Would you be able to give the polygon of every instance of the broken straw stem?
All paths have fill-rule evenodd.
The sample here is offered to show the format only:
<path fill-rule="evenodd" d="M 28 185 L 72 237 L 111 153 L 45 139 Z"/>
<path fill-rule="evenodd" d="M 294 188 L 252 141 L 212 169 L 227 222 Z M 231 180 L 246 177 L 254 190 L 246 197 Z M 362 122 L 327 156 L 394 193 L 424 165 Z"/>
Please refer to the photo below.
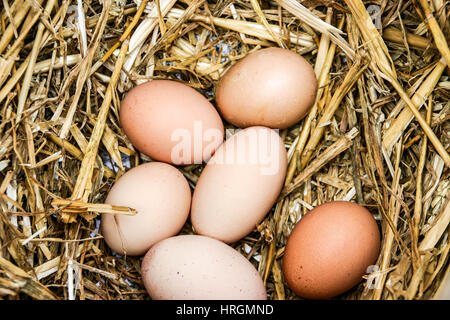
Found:
<path fill-rule="evenodd" d="M 420 3 L 424 11 L 426 20 L 427 20 L 428 26 L 432 34 L 436 44 L 437 48 L 446 61 L 448 67 L 450 64 L 450 50 L 447 43 L 446 39 L 435 18 L 433 15 L 428 3 L 428 0 L 420 0 Z"/>
<path fill-rule="evenodd" d="M 304 149 L 301 159 L 301 168 L 304 168 L 310 159 L 321 139 L 325 131 L 325 124 L 331 120 L 343 99 L 351 89 L 368 65 L 363 56 L 357 55 L 355 58 L 354 63 L 348 72 L 342 83 L 335 92 L 329 103 L 326 107 L 316 127 L 311 131 L 310 138 Z"/>
<path fill-rule="evenodd" d="M 32 51 L 30 61 L 27 67 L 22 86 L 18 100 L 17 113 L 17 122 L 20 120 L 24 109 L 26 100 L 28 96 L 29 91 L 33 74 L 34 68 L 38 55 L 41 43 L 43 38 L 43 34 L 45 29 L 45 25 L 41 22 L 38 26 L 37 34 L 36 34 Z M 49 0 L 46 5 L 45 10 L 48 14 L 51 12 L 55 4 L 56 0 Z"/>
<path fill-rule="evenodd" d="M 393 79 L 392 84 L 397 91 L 401 97 L 407 104 L 410 109 L 416 118 L 423 130 L 428 137 L 430 141 L 433 145 L 438 153 L 441 157 L 447 167 L 450 167 L 450 157 L 446 150 L 441 143 L 433 131 L 414 104 L 409 97 L 404 91 L 397 79 Z"/>
<path fill-rule="evenodd" d="M 87 199 L 92 191 L 92 190 L 86 187 L 88 183 L 91 179 L 97 153 L 98 147 L 106 125 L 107 116 L 110 108 L 114 88 L 119 78 L 128 48 L 129 41 L 125 40 L 122 45 L 111 79 L 106 91 L 104 99 L 100 108 L 96 124 L 95 125 L 82 162 L 81 167 L 72 195 L 72 200 L 78 199 L 83 200 Z M 63 215 L 63 221 L 69 222 L 70 218 L 66 215 Z"/>
<path fill-rule="evenodd" d="M 136 25 L 140 18 L 148 2 L 148 0 L 143 0 L 140 5 L 139 8 L 130 24 L 129 24 L 124 32 L 120 38 L 104 55 L 100 60 L 95 63 L 91 69 L 90 76 L 94 74 L 107 60 L 113 53 L 127 38 Z"/>
<path fill-rule="evenodd" d="M 315 173 L 323 167 L 327 163 L 346 150 L 352 145 L 352 140 L 357 136 L 359 132 L 356 127 L 350 130 L 350 131 L 340 138 L 323 152 L 302 171 L 294 180 L 294 182 L 284 188 L 280 197 L 281 198 L 285 197 L 291 193 L 300 186 Z"/>

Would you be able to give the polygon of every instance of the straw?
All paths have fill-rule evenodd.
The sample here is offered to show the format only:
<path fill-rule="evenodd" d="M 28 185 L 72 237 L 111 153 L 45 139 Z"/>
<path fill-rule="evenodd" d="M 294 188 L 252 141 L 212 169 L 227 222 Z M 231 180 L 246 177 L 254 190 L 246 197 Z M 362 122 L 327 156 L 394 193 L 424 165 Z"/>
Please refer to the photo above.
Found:
<path fill-rule="evenodd" d="M 316 206 L 329 201 L 342 200 L 358 202 L 369 210 L 380 227 L 382 246 L 378 258 L 357 285 L 334 299 L 431 299 L 442 290 L 450 256 L 448 153 L 450 146 L 448 59 L 448 8 L 442 0 L 368 3 L 358 0 L 320 2 L 291 0 L 263 1 L 196 1 L 186 0 L 112 1 L 0 0 L 0 299 L 73 299 L 150 300 L 142 281 L 140 257 L 120 256 L 108 247 L 102 234 L 100 215 L 136 215 L 136 209 L 105 203 L 106 196 L 116 181 L 131 168 L 152 160 L 134 148 L 120 126 L 120 103 L 132 87 L 156 79 L 171 79 L 191 86 L 215 105 L 215 87 L 226 71 L 248 54 L 266 47 L 283 47 L 303 56 L 314 68 L 319 88 L 313 105 L 303 120 L 280 132 L 288 155 L 288 167 L 282 192 L 272 207 L 249 235 L 231 245 L 248 259 L 262 276 L 269 300 L 300 299 L 288 286 L 283 275 L 283 257 L 287 241 L 295 225 Z M 194 190 L 205 164 L 177 167 Z M 195 234 L 188 219 L 179 234 Z M 238 129 L 225 121 L 225 129 Z"/>

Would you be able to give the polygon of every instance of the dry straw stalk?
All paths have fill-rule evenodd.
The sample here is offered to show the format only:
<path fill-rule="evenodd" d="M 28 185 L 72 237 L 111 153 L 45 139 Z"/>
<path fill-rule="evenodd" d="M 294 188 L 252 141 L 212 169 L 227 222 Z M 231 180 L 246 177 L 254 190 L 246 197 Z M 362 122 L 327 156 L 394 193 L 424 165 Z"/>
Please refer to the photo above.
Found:
<path fill-rule="evenodd" d="M 450 157 L 446 150 L 425 120 L 419 112 L 418 109 L 411 100 L 404 90 L 402 86 L 398 81 L 395 69 L 392 69 L 392 61 L 383 40 L 371 20 L 363 4 L 360 0 L 347 0 L 346 2 L 354 15 L 364 38 L 367 44 L 367 46 L 371 48 L 369 51 L 374 61 L 379 68 L 378 72 L 391 83 L 401 97 L 406 103 L 435 148 L 446 164 L 446 166 L 450 166 Z"/>

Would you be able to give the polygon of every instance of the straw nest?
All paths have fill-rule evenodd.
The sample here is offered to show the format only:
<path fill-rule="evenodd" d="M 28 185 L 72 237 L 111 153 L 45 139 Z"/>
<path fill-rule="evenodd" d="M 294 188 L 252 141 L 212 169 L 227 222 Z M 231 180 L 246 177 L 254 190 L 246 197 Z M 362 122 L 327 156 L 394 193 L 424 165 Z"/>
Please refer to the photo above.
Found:
<path fill-rule="evenodd" d="M 140 279 L 140 258 L 118 256 L 107 247 L 98 230 L 100 214 L 125 214 L 128 208 L 104 205 L 103 201 L 112 184 L 129 168 L 150 160 L 135 150 L 119 127 L 118 114 L 122 97 L 133 86 L 152 79 L 171 79 L 183 82 L 198 90 L 214 103 L 214 88 L 219 78 L 230 66 L 250 52 L 268 46 L 286 47 L 301 54 L 314 66 L 320 88 L 315 104 L 308 116 L 295 126 L 281 132 L 288 151 L 289 167 L 282 196 L 252 234 L 232 245 L 253 263 L 263 277 L 270 299 L 298 299 L 286 285 L 281 274 L 281 260 L 288 235 L 297 221 L 316 205 L 332 200 L 352 200 L 365 205 L 379 222 L 382 232 L 382 249 L 376 265 L 359 285 L 337 299 L 431 299 L 437 290 L 448 267 L 450 207 L 449 203 L 450 87 L 447 65 L 450 61 L 450 54 L 445 36 L 449 34 L 448 4 L 445 0 L 419 1 L 295 1 L 221 0 L 217 1 L 175 0 L 144 1 L 108 0 L 99 1 L 3 0 L 0 18 L 0 299 L 149 299 Z M 202 169 L 201 165 L 180 167 L 193 189 Z M 181 233 L 193 233 L 188 221 Z"/>

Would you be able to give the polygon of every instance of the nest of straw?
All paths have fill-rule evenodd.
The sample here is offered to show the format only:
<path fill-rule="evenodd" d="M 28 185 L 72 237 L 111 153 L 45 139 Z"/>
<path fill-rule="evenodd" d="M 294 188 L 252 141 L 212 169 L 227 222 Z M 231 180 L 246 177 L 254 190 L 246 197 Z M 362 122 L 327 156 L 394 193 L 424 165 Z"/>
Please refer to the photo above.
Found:
<path fill-rule="evenodd" d="M 280 133 L 288 149 L 289 167 L 282 196 L 252 234 L 232 245 L 252 262 L 262 275 L 270 299 L 298 299 L 286 285 L 281 272 L 281 261 L 287 237 L 297 221 L 316 205 L 333 200 L 351 200 L 365 205 L 379 222 L 382 233 L 382 248 L 376 266 L 361 284 L 336 299 L 431 299 L 439 287 L 448 266 L 450 207 L 449 203 L 450 85 L 447 66 L 450 55 L 445 35 L 449 34 L 449 10 L 447 1 L 344 1 L 170 0 L 148 1 L 112 0 L 65 1 L 47 0 L 4 0 L 0 12 L 0 299 L 149 299 L 141 280 L 139 258 L 118 256 L 107 247 L 99 231 L 99 213 L 124 214 L 127 209 L 102 204 L 111 185 L 129 168 L 150 160 L 135 150 L 119 127 L 118 113 L 122 97 L 133 86 L 152 79 L 170 79 L 183 82 L 198 90 L 214 103 L 214 88 L 219 78 L 230 66 L 250 52 L 268 46 L 284 47 L 299 53 L 312 63 L 319 81 L 318 97 L 309 115 L 298 124 Z M 194 189 L 203 165 L 179 167 Z M 193 233 L 188 221 L 181 234 Z"/>

